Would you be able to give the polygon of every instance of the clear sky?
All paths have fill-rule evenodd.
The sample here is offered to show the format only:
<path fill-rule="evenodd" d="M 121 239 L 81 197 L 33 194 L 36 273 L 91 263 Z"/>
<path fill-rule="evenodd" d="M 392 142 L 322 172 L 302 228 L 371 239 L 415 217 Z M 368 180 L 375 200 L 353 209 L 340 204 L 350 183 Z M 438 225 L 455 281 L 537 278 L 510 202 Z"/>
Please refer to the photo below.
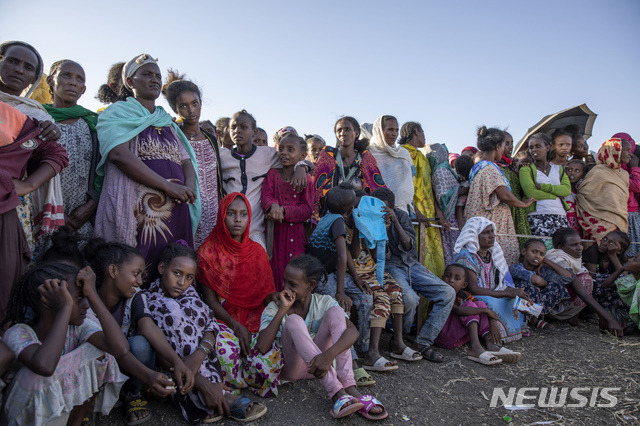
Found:
<path fill-rule="evenodd" d="M 393 114 L 402 122 L 419 120 L 424 126 L 428 143 L 445 142 L 452 152 L 474 143 L 478 125 L 508 127 L 517 142 L 541 117 L 585 102 L 598 116 L 589 145 L 593 150 L 614 133 L 624 130 L 640 141 L 640 0 L 434 1 L 171 1 L 79 1 L 1 0 L 0 5 L 0 40 L 25 40 L 40 50 L 46 69 L 56 60 L 69 58 L 85 66 L 88 90 L 79 103 L 94 110 L 101 106 L 94 97 L 99 85 L 105 82 L 109 65 L 146 52 L 159 59 L 161 69 L 176 68 L 203 88 L 203 117 L 213 120 L 246 108 L 271 135 L 281 126 L 292 125 L 301 133 L 318 133 L 334 145 L 333 124 L 340 115 L 352 115 L 362 122 L 373 122 L 378 115 Z"/>

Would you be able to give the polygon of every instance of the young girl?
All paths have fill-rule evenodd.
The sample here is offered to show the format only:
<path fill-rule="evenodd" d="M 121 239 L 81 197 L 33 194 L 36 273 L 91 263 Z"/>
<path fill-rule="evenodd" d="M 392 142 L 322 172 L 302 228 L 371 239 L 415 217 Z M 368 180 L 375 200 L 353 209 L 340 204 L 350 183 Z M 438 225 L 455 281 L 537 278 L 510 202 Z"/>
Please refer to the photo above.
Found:
<path fill-rule="evenodd" d="M 55 422 L 79 425 L 87 415 L 93 401 L 95 411 L 107 415 L 117 400 L 120 389 L 127 378 L 119 371 L 116 359 L 127 365 L 131 359 L 127 342 L 115 321 L 98 296 L 95 286 L 95 276 L 89 267 L 79 270 L 76 266 L 65 263 L 41 263 L 25 274 L 13 290 L 5 325 L 13 324 L 3 336 L 3 340 L 13 351 L 21 366 L 7 390 L 4 409 L 7 421 L 12 425 L 40 425 Z M 86 316 L 90 305 L 99 322 Z M 165 386 L 173 384 L 168 380 Z"/>
<path fill-rule="evenodd" d="M 107 243 L 101 239 L 93 239 L 88 244 L 84 251 L 87 258 L 97 273 L 96 284 L 99 296 L 120 327 L 124 335 L 128 339 L 130 351 L 140 363 L 130 374 L 133 376 L 123 387 L 123 391 L 128 425 L 136 425 L 150 420 L 151 414 L 147 407 L 147 400 L 142 396 L 146 384 L 153 385 L 153 378 L 158 375 L 155 371 L 156 352 L 162 361 L 172 372 L 179 390 L 183 394 L 189 392 L 193 386 L 194 374 L 185 364 L 168 343 L 163 333 L 154 322 L 148 309 L 145 295 L 139 289 L 142 284 L 142 277 L 145 272 L 145 260 L 135 248 L 120 243 Z"/>
<path fill-rule="evenodd" d="M 268 146 L 268 136 L 265 130 L 261 128 L 256 128 L 257 131 L 252 143 L 256 146 Z"/>
<path fill-rule="evenodd" d="M 171 243 L 162 251 L 158 268 L 160 278 L 151 284 L 147 294 L 149 309 L 154 320 L 162 330 L 171 345 L 195 375 L 195 390 L 184 394 L 176 394 L 174 401 L 180 408 L 185 419 L 191 423 L 199 422 L 211 423 L 221 419 L 223 412 L 235 420 L 252 421 L 263 416 L 268 409 L 263 405 L 253 402 L 245 396 L 237 396 L 225 391 L 220 365 L 215 348 L 219 328 L 213 312 L 202 300 L 193 286 L 198 266 L 196 253 L 185 244 Z"/>
<path fill-rule="evenodd" d="M 551 149 L 552 147 L 551 161 L 553 165 L 566 166 L 568 160 L 571 155 L 572 145 L 572 134 L 570 131 L 563 129 L 556 129 L 551 136 L 552 144 Z"/>
<path fill-rule="evenodd" d="M 463 228 L 466 222 L 465 218 L 464 211 L 469 190 L 469 174 L 474 164 L 472 158 L 466 155 L 462 155 L 455 161 L 455 169 L 459 179 L 460 185 L 458 191 L 458 199 L 455 211 L 456 219 L 459 229 Z"/>
<path fill-rule="evenodd" d="M 503 362 L 516 362 L 522 357 L 520 353 L 507 350 L 498 346 L 501 340 L 498 315 L 483 302 L 477 299 L 464 290 L 468 284 L 468 272 L 462 265 L 452 264 L 447 267 L 442 279 L 455 290 L 457 295 L 455 303 L 445 325 L 434 342 L 437 346 L 450 349 L 470 343 L 471 349 L 467 358 L 484 365 L 494 365 Z M 487 351 L 483 347 L 480 338 L 484 341 Z M 503 353 L 498 354 L 502 349 Z"/>
<path fill-rule="evenodd" d="M 326 145 L 325 140 L 320 136 L 316 134 L 311 135 L 305 135 L 305 141 L 308 147 L 307 151 L 308 153 L 306 159 L 314 164 L 316 163 L 322 150 Z"/>
<path fill-rule="evenodd" d="M 99 87 L 96 97 L 101 103 L 108 105 L 118 101 L 118 95 L 120 92 L 122 85 L 122 70 L 125 64 L 124 62 L 118 62 L 111 66 L 108 73 L 107 82 Z M 102 112 L 106 107 L 99 108 L 98 112 Z"/>
<path fill-rule="evenodd" d="M 538 328 L 544 328 L 548 325 L 544 320 L 544 316 L 554 310 L 559 311 L 563 309 L 570 296 L 566 286 L 570 284 L 573 278 L 571 273 L 545 257 L 547 250 L 543 241 L 538 239 L 530 239 L 525 242 L 522 252 L 523 262 L 510 267 L 510 271 L 516 287 L 523 288 L 533 302 L 543 306 L 542 312 L 537 319 L 532 318 L 531 324 Z"/>
<path fill-rule="evenodd" d="M 574 274 L 569 293 L 571 297 L 566 308 L 560 312 L 549 315 L 558 320 L 568 320 L 573 325 L 580 323 L 577 316 L 586 305 L 592 308 L 600 318 L 600 327 L 609 331 L 615 335 L 621 336 L 623 331 L 618 322 L 592 297 L 593 287 L 593 280 L 589 272 L 582 264 L 582 254 L 583 248 L 580 237 L 576 231 L 571 228 L 562 228 L 554 233 L 552 240 L 555 248 L 547 251 L 545 257 Z"/>
<path fill-rule="evenodd" d="M 255 146 L 252 142 L 257 132 L 256 119 L 245 110 L 235 113 L 229 124 L 229 130 L 232 140 L 236 147 L 220 153 L 222 170 L 223 188 L 224 192 L 228 194 L 238 192 L 246 196 L 250 204 L 252 211 L 250 234 L 251 239 L 266 248 L 264 213 L 260 205 L 261 193 L 263 182 L 270 169 L 280 167 L 277 150 L 273 147 Z M 294 173 L 290 184 L 296 192 L 300 193 L 306 188 L 308 181 L 305 167 L 298 167 L 294 166 Z"/>
<path fill-rule="evenodd" d="M 576 209 L 576 195 L 578 191 L 578 188 L 587 171 L 587 165 L 581 160 L 572 159 L 566 165 L 565 170 L 571 184 L 571 194 L 563 198 L 570 208 L 566 213 L 568 222 L 570 227 L 578 232 L 581 237 L 582 235 L 582 229 L 579 224 Z"/>
<path fill-rule="evenodd" d="M 281 138 L 278 147 L 279 158 L 282 168 L 272 169 L 268 172 L 262 187 L 261 206 L 265 214 L 266 219 L 274 222 L 273 251 L 270 261 L 277 291 L 282 291 L 282 276 L 284 269 L 291 258 L 304 253 L 306 241 L 304 222 L 312 216 L 314 199 L 314 190 L 312 178 L 307 173 L 307 185 L 302 193 L 298 193 L 292 188 L 290 183 L 293 177 L 295 165 L 304 159 L 306 145 L 303 139 L 296 135 L 290 133 Z"/>
<path fill-rule="evenodd" d="M 316 284 L 327 276 L 319 260 L 311 256 L 304 255 L 293 259 L 284 270 L 284 290 L 278 294 L 278 302 L 274 301 L 269 304 L 262 315 L 257 347 L 263 353 L 267 352 L 275 340 L 279 341 L 286 361 L 282 371 L 282 379 L 293 380 L 319 378 L 333 404 L 330 414 L 335 418 L 342 418 L 357 411 L 369 420 L 381 420 L 388 416 L 387 411 L 377 399 L 370 395 L 363 395 L 358 391 L 352 367 L 352 358 L 349 349 L 358 338 L 358 331 L 347 318 L 345 313 L 332 296 L 312 294 Z"/>

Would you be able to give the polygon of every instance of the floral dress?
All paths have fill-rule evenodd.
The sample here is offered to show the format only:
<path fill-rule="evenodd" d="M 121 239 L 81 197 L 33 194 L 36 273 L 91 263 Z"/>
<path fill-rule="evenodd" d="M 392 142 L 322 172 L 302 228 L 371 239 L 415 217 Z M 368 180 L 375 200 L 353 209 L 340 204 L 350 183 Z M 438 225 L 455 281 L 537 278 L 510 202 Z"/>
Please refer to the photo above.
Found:
<path fill-rule="evenodd" d="M 197 249 L 206 239 L 216 223 L 218 210 L 219 198 L 218 165 L 218 159 L 209 139 L 205 139 L 200 141 L 189 141 L 197 159 L 199 185 L 202 207 L 202 213 L 201 220 L 196 230 L 194 238 L 194 248 Z"/>
<path fill-rule="evenodd" d="M 531 283 L 531 278 L 537 273 L 526 269 L 522 263 L 510 266 L 510 272 L 514 281 L 515 286 L 519 288 L 524 288 L 525 291 L 534 302 L 543 305 L 542 314 L 548 314 L 557 306 L 559 311 L 563 310 L 566 304 L 564 301 L 569 300 L 571 297 L 566 287 L 572 281 L 572 277 L 568 278 L 558 274 L 548 266 L 543 266 L 540 271 L 540 276 L 548 283 L 547 286 L 541 288 L 536 286 Z"/>

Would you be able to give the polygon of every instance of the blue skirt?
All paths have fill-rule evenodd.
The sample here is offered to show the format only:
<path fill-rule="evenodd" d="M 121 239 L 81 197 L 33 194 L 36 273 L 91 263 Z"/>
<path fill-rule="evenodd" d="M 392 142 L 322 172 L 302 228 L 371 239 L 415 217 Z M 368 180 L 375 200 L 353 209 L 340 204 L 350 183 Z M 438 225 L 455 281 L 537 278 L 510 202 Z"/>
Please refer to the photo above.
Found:
<path fill-rule="evenodd" d="M 489 296 L 480 296 L 474 295 L 475 298 L 484 302 L 488 308 L 495 312 L 499 318 L 499 325 L 503 343 L 513 342 L 519 340 L 524 336 L 529 334 L 528 328 L 526 324 L 526 319 L 524 314 L 514 308 L 515 298 L 496 298 Z"/>

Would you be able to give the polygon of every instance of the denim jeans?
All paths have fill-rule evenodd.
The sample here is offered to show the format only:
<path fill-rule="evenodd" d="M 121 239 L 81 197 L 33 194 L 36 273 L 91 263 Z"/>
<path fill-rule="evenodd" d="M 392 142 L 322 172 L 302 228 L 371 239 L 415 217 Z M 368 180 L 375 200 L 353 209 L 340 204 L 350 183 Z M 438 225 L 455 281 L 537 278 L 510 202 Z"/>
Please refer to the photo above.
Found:
<path fill-rule="evenodd" d="M 405 306 L 404 323 L 405 332 L 411 326 L 419 301 L 418 293 L 433 302 L 434 306 L 422 328 L 418 332 L 416 341 L 419 345 L 431 346 L 444 326 L 452 308 L 455 298 L 455 290 L 450 286 L 420 264 L 409 267 L 402 267 L 387 265 L 386 269 L 402 288 Z"/>
<path fill-rule="evenodd" d="M 350 274 L 346 272 L 345 276 L 344 289 L 345 294 L 350 297 L 357 312 L 358 322 L 356 325 L 360 334 L 358 340 L 354 346 L 356 353 L 363 353 L 367 351 L 369 346 L 370 324 L 370 317 L 373 306 L 373 296 L 362 292 L 355 284 Z M 326 282 L 319 283 L 316 287 L 316 292 L 319 294 L 330 295 L 335 297 L 337 288 L 337 278 L 335 272 L 328 275 Z"/>
<path fill-rule="evenodd" d="M 128 340 L 131 354 L 145 366 L 153 370 L 155 369 L 155 352 L 146 338 L 142 335 L 138 335 L 131 336 Z M 146 385 L 140 380 L 132 376 L 123 386 L 122 393 L 126 395 L 137 396 L 141 396 Z"/>

